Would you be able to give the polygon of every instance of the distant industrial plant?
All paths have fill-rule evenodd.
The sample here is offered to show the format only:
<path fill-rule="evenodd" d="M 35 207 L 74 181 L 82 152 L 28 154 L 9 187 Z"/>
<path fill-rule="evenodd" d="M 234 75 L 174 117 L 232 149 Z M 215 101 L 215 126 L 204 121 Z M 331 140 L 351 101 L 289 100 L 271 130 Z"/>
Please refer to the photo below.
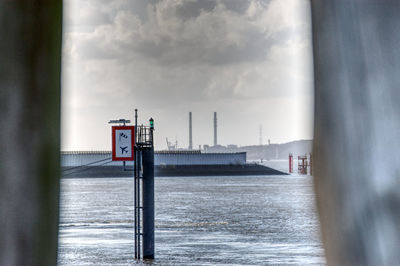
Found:
<path fill-rule="evenodd" d="M 247 152 L 247 160 L 265 160 L 288 159 L 288 154 L 292 153 L 296 155 L 300 155 L 310 153 L 312 149 L 312 140 L 299 140 L 281 144 L 273 144 L 269 138 L 266 145 L 263 144 L 263 128 L 261 124 L 259 127 L 259 144 L 257 145 L 239 146 L 235 144 L 231 144 L 224 146 L 218 144 L 218 125 L 217 112 L 213 112 L 213 145 L 199 145 L 197 150 L 206 153 L 224 153 Z M 188 129 L 189 144 L 187 149 L 178 147 L 178 140 L 172 141 L 166 138 L 167 147 L 169 151 L 177 151 L 194 150 L 193 145 L 193 121 L 192 112 L 189 112 Z"/>

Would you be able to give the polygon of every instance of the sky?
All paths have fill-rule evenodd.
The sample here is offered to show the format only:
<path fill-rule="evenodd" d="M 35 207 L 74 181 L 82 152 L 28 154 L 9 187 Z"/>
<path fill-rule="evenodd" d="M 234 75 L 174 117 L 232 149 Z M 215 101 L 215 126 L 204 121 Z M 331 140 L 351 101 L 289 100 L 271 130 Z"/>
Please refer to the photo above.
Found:
<path fill-rule="evenodd" d="M 281 143 L 302 139 L 313 139 L 313 87 L 311 26 L 308 0 L 303 0 L 137 0 L 64 0 L 62 84 L 62 132 L 61 149 L 65 151 L 76 150 L 111 150 L 111 128 L 107 121 L 122 118 L 134 120 L 134 108 L 139 109 L 139 124 L 147 124 L 151 116 L 155 122 L 155 150 L 166 149 L 166 137 L 171 141 L 177 140 L 179 148 L 188 148 L 188 111 L 193 113 L 193 146 L 213 145 L 213 111 L 218 113 L 218 144 L 259 145 L 260 124 L 262 127 L 262 142 Z"/>

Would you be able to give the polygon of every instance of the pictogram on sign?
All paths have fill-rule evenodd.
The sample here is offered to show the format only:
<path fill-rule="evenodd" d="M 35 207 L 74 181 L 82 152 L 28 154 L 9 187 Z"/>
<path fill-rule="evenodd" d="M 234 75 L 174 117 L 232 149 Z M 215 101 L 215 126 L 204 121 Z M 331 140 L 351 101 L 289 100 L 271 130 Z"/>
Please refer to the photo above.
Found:
<path fill-rule="evenodd" d="M 112 126 L 112 161 L 134 161 L 134 149 L 135 133 L 134 126 Z"/>

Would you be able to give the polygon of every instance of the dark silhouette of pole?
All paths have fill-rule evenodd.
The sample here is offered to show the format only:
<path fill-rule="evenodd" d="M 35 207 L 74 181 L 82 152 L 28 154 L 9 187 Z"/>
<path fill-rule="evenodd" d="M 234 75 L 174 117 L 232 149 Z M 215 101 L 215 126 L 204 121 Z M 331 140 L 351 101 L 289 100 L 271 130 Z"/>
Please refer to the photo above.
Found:
<path fill-rule="evenodd" d="M 154 218 L 155 214 L 154 197 L 154 148 L 153 144 L 151 146 L 142 149 L 143 163 L 142 195 L 143 199 L 143 240 L 143 259 L 154 259 L 155 248 L 154 247 Z M 150 137 L 151 143 L 153 143 L 153 131 L 153 119 L 150 119 Z"/>
<path fill-rule="evenodd" d="M 134 128 L 135 139 L 134 146 L 135 144 L 134 151 L 134 155 L 135 153 L 134 160 L 134 227 L 135 233 L 134 231 L 135 241 L 135 249 L 134 253 L 135 259 L 138 259 L 138 248 L 137 250 L 138 241 L 140 241 L 140 237 L 138 235 L 137 225 L 138 217 L 138 203 L 137 190 L 138 170 L 137 172 L 138 166 L 137 168 L 138 162 L 138 153 L 136 143 L 138 138 L 137 137 L 137 119 L 138 115 L 137 113 L 138 109 L 135 109 L 135 130 Z"/>
<path fill-rule="evenodd" d="M 143 159 L 143 181 L 142 185 L 143 193 L 142 192 L 143 200 L 143 259 L 154 259 L 154 195 L 154 148 L 144 148 L 142 153 Z"/>
<path fill-rule="evenodd" d="M 60 92 L 62 13 L 62 1 L 21 0 L 23 1 L 0 1 L 0 35 L 2 39 L 0 43 L 0 265 L 57 265 L 58 218 L 60 162 Z"/>
<path fill-rule="evenodd" d="M 188 149 L 191 150 L 193 149 L 192 134 L 192 112 L 189 112 L 189 145 Z"/>
<path fill-rule="evenodd" d="M 218 142 L 217 139 L 217 112 L 214 112 L 214 146 L 216 146 Z"/>

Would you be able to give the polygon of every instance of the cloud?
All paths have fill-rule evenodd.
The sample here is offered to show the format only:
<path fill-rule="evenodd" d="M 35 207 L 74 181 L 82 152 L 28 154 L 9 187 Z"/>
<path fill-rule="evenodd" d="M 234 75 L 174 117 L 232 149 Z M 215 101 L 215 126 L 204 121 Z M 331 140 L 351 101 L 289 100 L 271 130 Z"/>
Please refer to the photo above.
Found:
<path fill-rule="evenodd" d="M 275 100 L 287 103 L 292 102 L 291 98 L 297 95 L 308 95 L 312 97 L 310 27 L 307 12 L 308 4 L 306 0 L 273 0 L 269 1 L 253 0 L 246 1 L 238 0 L 174 0 L 154 1 L 109 0 L 105 1 L 91 0 L 67 0 L 64 19 L 65 29 L 63 51 L 63 113 L 70 121 L 92 116 L 106 108 L 112 113 L 123 112 L 129 106 L 152 106 L 164 111 L 160 115 L 176 113 L 192 106 L 202 106 L 209 111 L 223 105 L 232 114 L 239 101 L 260 110 L 265 110 L 261 99 Z M 166 135 L 173 131 L 177 124 L 171 123 L 168 128 L 164 128 L 160 133 Z M 68 122 L 65 127 L 74 128 L 73 122 Z"/>
<path fill-rule="evenodd" d="M 273 1 L 268 4 L 263 4 L 257 1 L 244 1 L 246 8 L 242 14 L 227 7 L 226 2 L 204 1 L 188 1 L 166 0 L 153 4 L 148 4 L 146 8 L 147 19 L 142 19 L 132 10 L 126 10 L 124 5 L 108 5 L 114 10 L 110 13 L 115 14 L 109 24 L 104 18 L 100 24 L 96 18 L 95 21 L 100 25 L 90 32 L 73 33 L 77 52 L 83 59 L 107 59 L 111 57 L 126 63 L 136 60 L 152 60 L 156 63 L 168 66 L 174 65 L 191 64 L 221 65 L 245 62 L 264 61 L 271 46 L 285 41 L 285 38 L 278 38 L 285 32 L 291 32 L 302 26 L 294 18 L 293 12 L 288 12 L 284 5 L 279 3 L 288 1 Z M 90 20 L 90 16 L 83 16 L 84 21 Z"/>

